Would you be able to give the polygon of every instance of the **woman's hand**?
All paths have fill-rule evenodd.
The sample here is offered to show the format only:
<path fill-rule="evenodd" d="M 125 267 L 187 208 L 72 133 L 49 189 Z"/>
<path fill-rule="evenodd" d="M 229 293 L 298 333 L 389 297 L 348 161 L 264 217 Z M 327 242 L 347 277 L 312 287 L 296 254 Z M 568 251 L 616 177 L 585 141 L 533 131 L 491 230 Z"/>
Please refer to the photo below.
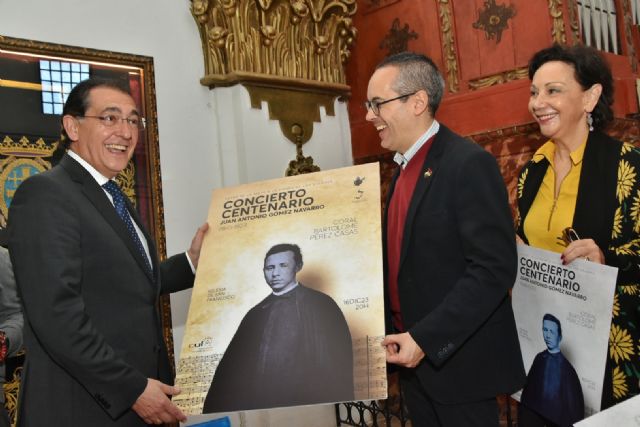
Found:
<path fill-rule="evenodd" d="M 570 263 L 574 260 L 580 258 L 601 264 L 605 264 L 605 258 L 603 252 L 597 245 L 593 239 L 579 239 L 570 243 L 562 254 L 561 257 L 563 264 L 566 265 Z"/>

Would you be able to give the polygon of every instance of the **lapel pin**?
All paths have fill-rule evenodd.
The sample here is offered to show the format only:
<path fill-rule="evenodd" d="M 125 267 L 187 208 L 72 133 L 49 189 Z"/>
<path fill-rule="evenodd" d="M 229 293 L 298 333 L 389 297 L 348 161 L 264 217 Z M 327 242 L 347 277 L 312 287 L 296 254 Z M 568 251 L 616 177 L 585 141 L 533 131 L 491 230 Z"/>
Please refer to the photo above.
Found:
<path fill-rule="evenodd" d="M 431 177 L 432 173 L 432 169 L 430 168 L 428 168 L 424 173 L 424 178 L 428 178 Z"/>

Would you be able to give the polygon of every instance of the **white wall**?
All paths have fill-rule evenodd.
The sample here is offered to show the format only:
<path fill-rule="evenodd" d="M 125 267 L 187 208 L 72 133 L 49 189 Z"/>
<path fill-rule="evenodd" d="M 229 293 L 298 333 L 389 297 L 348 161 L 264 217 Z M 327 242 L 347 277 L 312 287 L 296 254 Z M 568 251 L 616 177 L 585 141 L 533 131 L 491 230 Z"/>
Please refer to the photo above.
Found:
<path fill-rule="evenodd" d="M 276 121 L 269 121 L 266 105 L 262 110 L 251 109 L 247 91 L 240 86 L 210 90 L 198 83 L 204 72 L 201 43 L 196 25 L 190 13 L 188 0 L 112 0 L 108 2 L 77 0 L 0 0 L 0 35 L 148 56 L 154 59 L 160 145 L 161 169 L 168 255 L 186 249 L 196 228 L 206 217 L 211 190 L 215 188 L 283 176 L 289 161 L 295 158 L 295 146 L 284 138 Z M 346 104 L 335 102 L 336 117 L 322 116 L 322 122 L 315 125 L 313 138 L 304 146 L 304 154 L 313 156 L 316 164 L 324 170 L 351 164 L 350 135 Z M 243 418 L 243 425 L 310 425 L 310 418 L 323 414 L 327 416 L 319 425 L 336 425 L 331 407 L 326 409 L 314 408 L 312 417 L 303 411 L 274 411 L 270 413 L 250 414 Z M 190 292 L 186 291 L 171 298 L 176 354 L 179 353 Z"/>

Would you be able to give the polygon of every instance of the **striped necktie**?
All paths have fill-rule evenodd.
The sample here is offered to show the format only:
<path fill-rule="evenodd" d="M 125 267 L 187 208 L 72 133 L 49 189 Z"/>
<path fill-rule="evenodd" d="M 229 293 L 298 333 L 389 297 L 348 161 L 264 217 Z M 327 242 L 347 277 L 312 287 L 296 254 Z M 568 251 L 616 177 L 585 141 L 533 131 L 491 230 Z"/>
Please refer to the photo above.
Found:
<path fill-rule="evenodd" d="M 128 232 L 134 243 L 137 249 L 142 256 L 144 260 L 149 272 L 152 272 L 152 270 L 149 259 L 147 255 L 137 232 L 134 227 L 131 217 L 127 209 L 125 201 L 125 197 L 122 191 L 114 181 L 110 180 L 101 186 L 112 196 L 114 206 L 118 215 L 124 223 Z"/>

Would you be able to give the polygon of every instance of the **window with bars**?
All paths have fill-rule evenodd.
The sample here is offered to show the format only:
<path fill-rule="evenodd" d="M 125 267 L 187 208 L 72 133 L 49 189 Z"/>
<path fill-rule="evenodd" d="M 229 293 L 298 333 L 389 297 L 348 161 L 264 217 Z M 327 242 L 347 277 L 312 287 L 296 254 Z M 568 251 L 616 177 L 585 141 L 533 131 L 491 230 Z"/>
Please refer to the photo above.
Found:
<path fill-rule="evenodd" d="M 599 50 L 619 54 L 619 39 L 617 27 L 617 13 L 614 0 L 579 0 L 577 1 L 583 41 L 586 45 L 594 47 Z M 630 0 L 636 5 L 636 14 L 638 13 L 637 9 L 640 4 L 640 0 Z"/>
<path fill-rule="evenodd" d="M 62 114 L 63 106 L 70 91 L 80 82 L 89 78 L 90 67 L 87 63 L 68 62 L 49 60 L 40 60 L 40 76 L 42 88 L 42 106 L 44 114 Z"/>

